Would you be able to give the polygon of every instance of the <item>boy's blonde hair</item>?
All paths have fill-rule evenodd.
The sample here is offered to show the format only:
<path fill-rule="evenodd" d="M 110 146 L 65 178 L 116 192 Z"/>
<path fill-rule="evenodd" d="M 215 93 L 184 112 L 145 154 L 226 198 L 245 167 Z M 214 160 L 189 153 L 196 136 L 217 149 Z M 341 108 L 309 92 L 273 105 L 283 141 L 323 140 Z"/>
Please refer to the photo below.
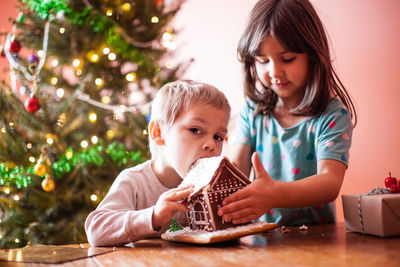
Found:
<path fill-rule="evenodd" d="M 164 131 L 169 130 L 172 126 L 175 120 L 182 111 L 188 108 L 193 104 L 206 104 L 211 105 L 226 112 L 229 118 L 230 117 L 231 109 L 230 105 L 224 94 L 215 87 L 211 85 L 190 80 L 178 80 L 166 84 L 158 91 L 153 101 L 151 109 L 151 121 L 157 121 L 162 129 Z M 157 153 L 157 148 L 149 133 L 149 146 L 152 157 L 154 159 Z"/>

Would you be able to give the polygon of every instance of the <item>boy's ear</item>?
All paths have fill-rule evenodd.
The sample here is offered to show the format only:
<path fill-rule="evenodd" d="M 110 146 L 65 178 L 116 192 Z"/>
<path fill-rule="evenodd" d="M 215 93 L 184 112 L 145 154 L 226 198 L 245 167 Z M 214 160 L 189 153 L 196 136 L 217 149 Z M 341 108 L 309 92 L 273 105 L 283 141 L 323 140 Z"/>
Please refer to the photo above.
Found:
<path fill-rule="evenodd" d="M 154 121 L 154 120 L 150 122 L 149 127 L 149 133 L 152 140 L 154 140 L 157 145 L 164 145 L 165 143 L 161 136 L 161 129 L 159 124 L 158 121 Z"/>

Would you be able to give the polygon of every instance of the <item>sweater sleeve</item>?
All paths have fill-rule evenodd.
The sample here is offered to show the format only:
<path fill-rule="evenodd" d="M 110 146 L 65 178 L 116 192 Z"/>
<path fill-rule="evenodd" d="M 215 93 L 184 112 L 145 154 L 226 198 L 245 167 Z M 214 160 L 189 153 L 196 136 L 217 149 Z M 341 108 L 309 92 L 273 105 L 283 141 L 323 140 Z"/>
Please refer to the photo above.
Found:
<path fill-rule="evenodd" d="M 160 236 L 161 232 L 154 231 L 152 227 L 152 216 L 154 205 L 140 210 L 136 210 L 137 196 L 137 186 L 135 186 L 135 179 L 128 177 L 128 173 L 124 171 L 116 179 L 106 196 L 95 210 L 89 214 L 85 222 L 85 229 L 89 243 L 93 246 L 115 246 L 122 245 L 142 239 L 152 237 Z"/>

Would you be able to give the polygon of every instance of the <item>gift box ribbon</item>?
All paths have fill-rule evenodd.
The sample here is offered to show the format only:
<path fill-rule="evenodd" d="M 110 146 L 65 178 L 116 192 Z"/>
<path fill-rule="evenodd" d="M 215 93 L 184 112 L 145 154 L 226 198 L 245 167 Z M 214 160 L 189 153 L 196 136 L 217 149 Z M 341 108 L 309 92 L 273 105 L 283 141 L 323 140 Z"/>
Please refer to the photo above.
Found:
<path fill-rule="evenodd" d="M 360 194 L 358 200 L 358 206 L 360 221 L 362 233 L 364 234 L 364 226 L 362 214 L 361 207 L 361 197 L 364 196 L 377 195 L 390 193 L 390 192 L 389 188 L 375 188 L 369 191 L 369 192 L 364 194 Z"/>

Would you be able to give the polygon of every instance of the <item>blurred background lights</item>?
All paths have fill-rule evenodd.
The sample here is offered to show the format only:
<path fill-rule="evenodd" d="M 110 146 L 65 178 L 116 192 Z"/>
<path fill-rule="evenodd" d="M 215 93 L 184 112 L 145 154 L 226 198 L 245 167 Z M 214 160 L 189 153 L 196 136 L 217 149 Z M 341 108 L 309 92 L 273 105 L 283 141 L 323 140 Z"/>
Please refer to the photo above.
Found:
<path fill-rule="evenodd" d="M 159 22 L 159 18 L 155 16 L 154 15 L 151 19 L 151 22 L 154 23 L 158 23 Z"/>
<path fill-rule="evenodd" d="M 33 163 L 36 161 L 35 158 L 36 157 L 30 156 L 29 159 L 30 162 Z"/>
<path fill-rule="evenodd" d="M 82 140 L 80 144 L 82 148 L 87 148 L 88 146 L 88 141 L 87 140 L 83 140 L 83 142 Z"/>
<path fill-rule="evenodd" d="M 55 67 L 58 65 L 59 61 L 57 59 L 53 59 L 51 62 L 51 64 L 54 68 Z"/>
<path fill-rule="evenodd" d="M 107 55 L 108 54 L 110 53 L 110 49 L 108 47 L 104 47 L 103 50 L 103 54 Z"/>
<path fill-rule="evenodd" d="M 104 104 L 109 104 L 111 102 L 111 98 L 108 96 L 104 96 L 101 98 L 101 102 Z"/>
<path fill-rule="evenodd" d="M 116 54 L 112 52 L 108 54 L 108 59 L 111 60 L 111 61 L 116 59 Z"/>
<path fill-rule="evenodd" d="M 62 98 L 64 95 L 64 89 L 62 88 L 58 88 L 56 91 L 56 95 L 60 98 Z"/>
<path fill-rule="evenodd" d="M 89 119 L 92 123 L 96 122 L 97 118 L 97 117 L 96 113 L 92 112 L 89 114 Z"/>
<path fill-rule="evenodd" d="M 61 27 L 59 30 L 60 35 L 61 34 L 64 34 L 65 32 L 65 28 Z"/>
<path fill-rule="evenodd" d="M 97 144 L 98 142 L 98 137 L 96 136 L 92 136 L 91 141 L 93 144 Z"/>
<path fill-rule="evenodd" d="M 92 194 L 90 197 L 92 201 L 97 201 L 98 197 L 96 196 L 98 195 Z"/>
<path fill-rule="evenodd" d="M 75 68 L 79 66 L 80 66 L 81 63 L 79 59 L 74 59 L 72 63 L 72 64 Z"/>
<path fill-rule="evenodd" d="M 121 7 L 123 11 L 127 12 L 131 10 L 131 6 L 130 3 L 124 3 Z"/>
<path fill-rule="evenodd" d="M 95 84 L 100 87 L 101 86 L 102 86 L 104 82 L 103 79 L 99 78 L 96 78 L 95 80 Z"/>
<path fill-rule="evenodd" d="M 134 81 L 136 77 L 136 74 L 133 72 L 131 72 L 126 75 L 126 80 L 130 82 Z"/>

